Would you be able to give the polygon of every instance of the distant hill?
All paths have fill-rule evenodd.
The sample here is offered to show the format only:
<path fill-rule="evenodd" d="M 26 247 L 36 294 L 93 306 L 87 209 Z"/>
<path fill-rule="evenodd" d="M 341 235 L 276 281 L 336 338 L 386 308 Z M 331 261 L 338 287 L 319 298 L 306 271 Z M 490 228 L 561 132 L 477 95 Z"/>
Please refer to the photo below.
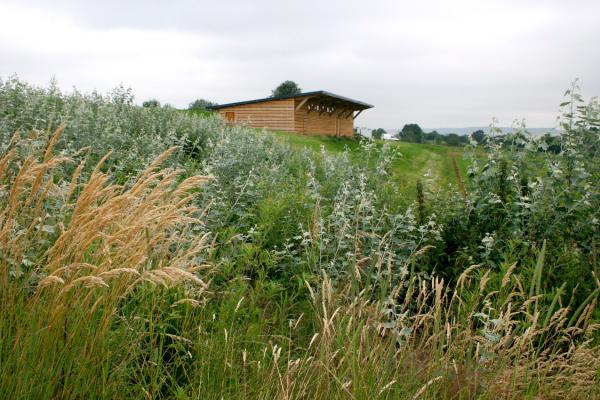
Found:
<path fill-rule="evenodd" d="M 474 127 L 452 128 L 422 128 L 426 132 L 430 132 L 434 130 L 441 134 L 446 134 L 453 133 L 461 135 L 468 135 L 477 130 L 482 130 L 489 135 L 490 129 L 489 125 L 484 127 Z M 527 128 L 528 132 L 535 136 L 542 135 L 549 132 L 552 136 L 558 134 L 557 129 L 553 128 Z M 512 128 L 508 127 L 498 127 L 504 133 L 508 133 L 512 131 Z"/>
<path fill-rule="evenodd" d="M 422 128 L 424 132 L 432 132 L 434 130 L 443 135 L 454 133 L 460 135 L 469 135 L 474 132 L 481 129 L 487 134 L 489 134 L 491 129 L 489 126 L 478 127 L 445 128 Z M 558 135 L 560 131 L 555 128 L 527 128 L 527 131 L 534 136 L 540 136 L 546 133 L 550 133 L 552 135 Z M 366 137 L 370 137 L 370 133 L 372 129 L 364 127 L 357 127 L 359 133 Z M 398 135 L 401 129 L 395 128 L 384 129 L 388 135 Z M 499 129 L 505 134 L 511 132 L 513 128 L 507 127 L 496 127 Z"/>

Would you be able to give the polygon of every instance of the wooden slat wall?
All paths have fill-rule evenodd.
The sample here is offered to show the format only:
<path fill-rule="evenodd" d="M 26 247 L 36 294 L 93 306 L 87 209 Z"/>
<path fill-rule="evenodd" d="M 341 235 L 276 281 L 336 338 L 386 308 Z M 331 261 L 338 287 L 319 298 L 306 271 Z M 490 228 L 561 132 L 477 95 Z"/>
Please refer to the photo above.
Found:
<path fill-rule="evenodd" d="M 264 127 L 269 129 L 287 131 L 294 131 L 294 99 L 284 99 L 236 106 L 219 109 L 218 113 L 225 118 L 226 112 L 235 112 L 235 117 L 234 122 L 239 123 L 245 123 L 253 127 L 260 128 Z"/>
<path fill-rule="evenodd" d="M 263 128 L 292 132 L 296 132 L 309 135 L 353 136 L 353 119 L 351 115 L 346 118 L 338 118 L 336 111 L 332 116 L 325 113 L 320 115 L 316 110 L 308 113 L 304 106 L 298 111 L 294 110 L 305 98 L 277 100 L 235 106 L 219 109 L 218 113 L 225 119 L 227 112 L 235 112 L 234 123 L 244 123 L 256 128 Z"/>
<path fill-rule="evenodd" d="M 319 116 L 319 112 L 313 111 L 308 113 L 306 109 L 303 107 L 294 113 L 294 130 L 297 132 L 309 135 L 350 136 L 353 136 L 353 120 L 352 116 L 345 118 L 337 118 L 337 112 L 332 115 L 328 115 L 324 113 Z M 296 99 L 296 106 L 303 100 L 301 99 Z"/>

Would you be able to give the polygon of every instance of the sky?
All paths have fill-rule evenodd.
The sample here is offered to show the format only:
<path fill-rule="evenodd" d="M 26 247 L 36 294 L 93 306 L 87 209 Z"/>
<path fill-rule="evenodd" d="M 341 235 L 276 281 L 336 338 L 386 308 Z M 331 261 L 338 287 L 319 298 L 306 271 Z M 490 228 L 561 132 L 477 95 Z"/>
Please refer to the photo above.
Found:
<path fill-rule="evenodd" d="M 325 90 L 376 105 L 358 116 L 356 126 L 398 128 L 408 122 L 431 128 L 444 127 L 488 126 L 494 116 L 501 126 L 509 126 L 516 120 L 525 119 L 529 127 L 554 127 L 564 91 L 575 78 L 579 78 L 583 96 L 600 95 L 600 0 L 491 0 L 405 1 L 353 0 L 153 1 L 105 0 L 101 2 L 54 0 L 50 1 L 0 0 L 0 78 L 14 74 L 35 85 L 46 85 L 55 76 L 61 88 L 107 92 L 121 83 L 133 89 L 138 103 L 151 98 L 183 108 L 198 97 L 221 103 L 267 97 L 282 80 L 295 80 L 304 91 Z"/>

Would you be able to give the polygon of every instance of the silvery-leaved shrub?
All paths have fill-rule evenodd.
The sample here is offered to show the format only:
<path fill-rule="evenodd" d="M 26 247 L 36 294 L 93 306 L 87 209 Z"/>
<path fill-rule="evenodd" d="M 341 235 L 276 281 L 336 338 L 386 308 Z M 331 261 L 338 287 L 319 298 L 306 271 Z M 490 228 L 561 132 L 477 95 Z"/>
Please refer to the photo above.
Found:
<path fill-rule="evenodd" d="M 524 123 L 518 122 L 510 134 L 493 136 L 486 143 L 485 154 L 478 149 L 472 149 L 466 203 L 457 202 L 445 208 L 443 216 L 446 263 L 456 277 L 468 264 L 481 263 L 498 270 L 504 264 L 519 260 L 521 269 L 531 265 L 543 242 L 547 242 L 546 257 L 550 266 L 541 282 L 547 290 L 566 282 L 570 292 L 577 288 L 576 301 L 581 301 L 596 288 L 592 275 L 597 265 L 597 245 L 600 239 L 599 225 L 600 199 L 599 173 L 600 121 L 598 117 L 600 108 L 596 99 L 584 104 L 575 84 L 567 93 L 568 99 L 562 105 L 563 113 L 559 119 L 561 150 L 557 155 L 549 151 L 542 138 L 529 135 Z"/>

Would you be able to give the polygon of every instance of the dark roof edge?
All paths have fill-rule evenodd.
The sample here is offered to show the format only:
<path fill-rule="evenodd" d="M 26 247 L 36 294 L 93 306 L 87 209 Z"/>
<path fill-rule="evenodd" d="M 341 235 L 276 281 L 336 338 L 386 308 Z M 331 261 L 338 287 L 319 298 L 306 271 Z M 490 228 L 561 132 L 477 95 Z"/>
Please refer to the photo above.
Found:
<path fill-rule="evenodd" d="M 251 104 L 269 101 L 281 100 L 300 97 L 319 95 L 322 95 L 335 98 L 341 100 L 350 102 L 360 106 L 364 109 L 373 108 L 373 105 L 356 100 L 329 92 L 321 90 L 322 91 L 315 91 L 307 92 L 291 95 L 282 96 L 274 97 L 269 97 L 258 99 L 229 103 L 208 107 L 209 110 L 216 110 L 224 108 L 242 105 Z"/>

